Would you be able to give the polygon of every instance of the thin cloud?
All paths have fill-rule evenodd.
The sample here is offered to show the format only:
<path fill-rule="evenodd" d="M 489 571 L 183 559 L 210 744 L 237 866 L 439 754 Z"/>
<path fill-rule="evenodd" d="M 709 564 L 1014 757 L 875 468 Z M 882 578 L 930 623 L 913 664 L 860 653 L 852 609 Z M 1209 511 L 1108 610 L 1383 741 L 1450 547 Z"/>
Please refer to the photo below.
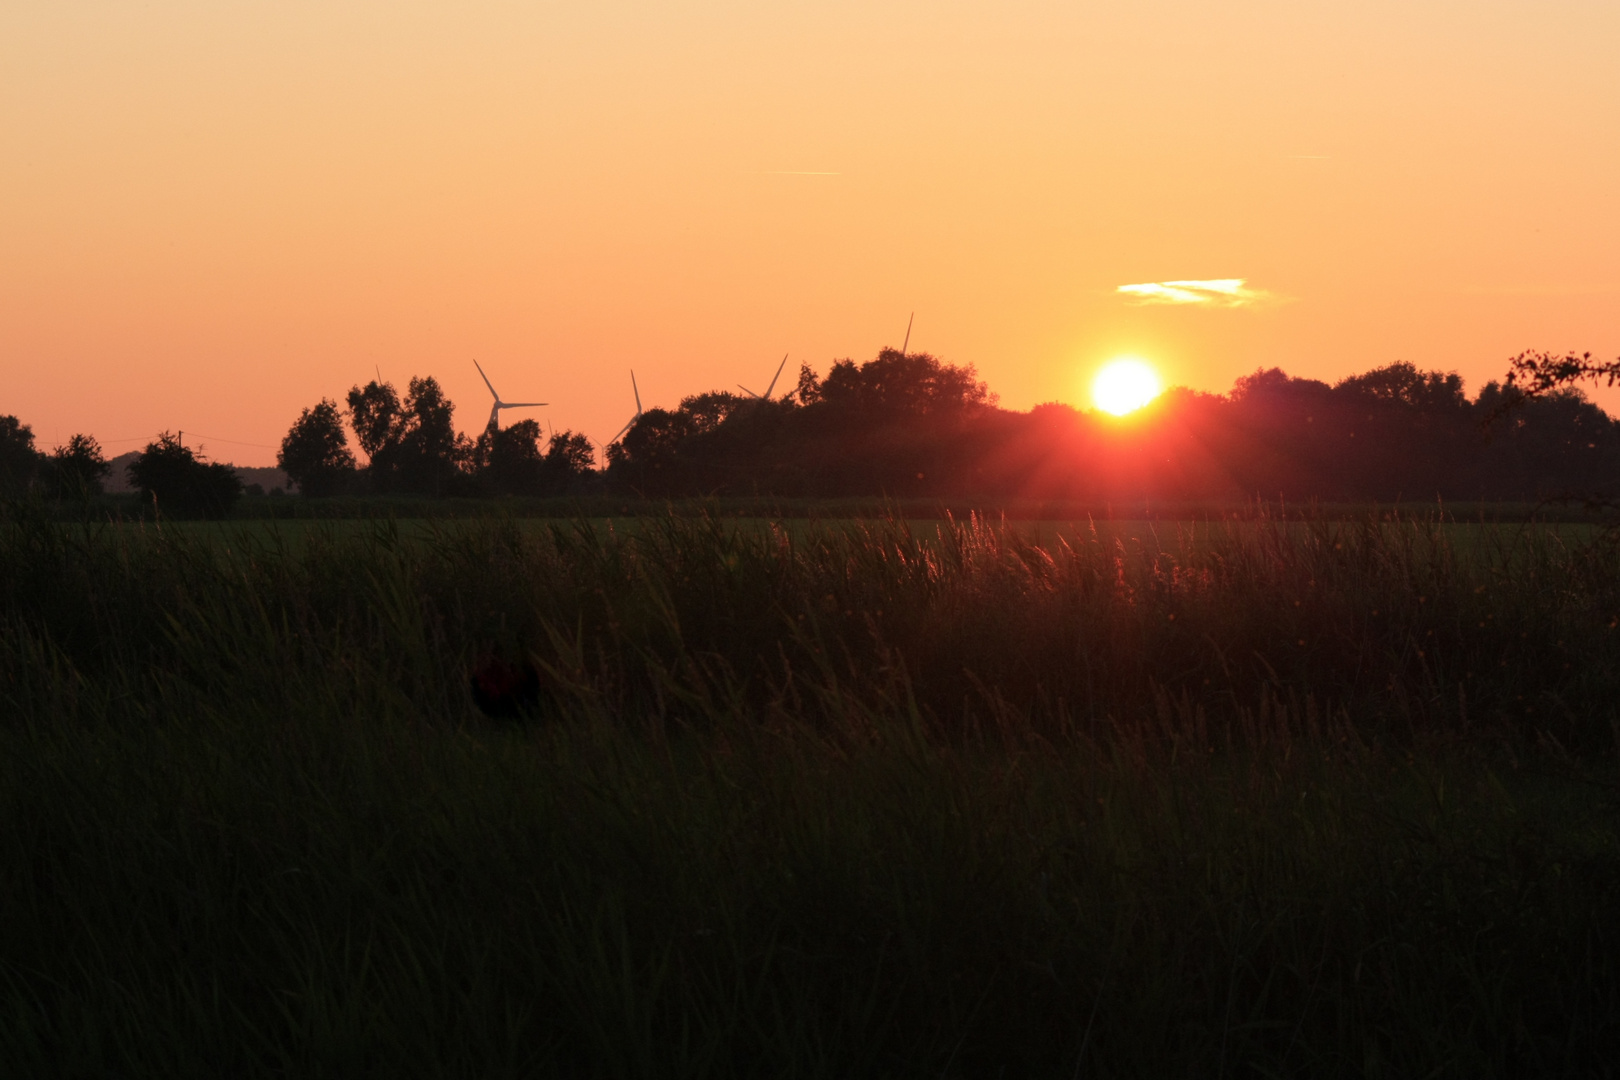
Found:
<path fill-rule="evenodd" d="M 1143 304 L 1191 305 L 1231 308 L 1250 306 L 1278 298 L 1266 291 L 1247 287 L 1245 279 L 1182 280 L 1120 285 L 1116 291 L 1134 303 Z"/>

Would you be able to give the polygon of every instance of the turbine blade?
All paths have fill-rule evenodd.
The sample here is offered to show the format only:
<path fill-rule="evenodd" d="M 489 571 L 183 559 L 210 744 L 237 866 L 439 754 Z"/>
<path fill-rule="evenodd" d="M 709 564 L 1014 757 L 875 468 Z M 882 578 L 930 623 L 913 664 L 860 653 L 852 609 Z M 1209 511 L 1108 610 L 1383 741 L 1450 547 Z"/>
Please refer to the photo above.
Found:
<path fill-rule="evenodd" d="M 632 427 L 638 417 L 631 420 L 617 433 L 609 440 L 609 444 L 616 442 Z"/>
<path fill-rule="evenodd" d="M 739 383 L 737 386 L 750 396 L 756 399 L 760 398 L 760 395 L 756 393 Z"/>
<path fill-rule="evenodd" d="M 499 407 L 504 408 L 527 407 L 538 407 L 545 406 L 549 403 L 524 403 L 520 402 L 516 403 L 511 403 L 501 402 Z"/>
<path fill-rule="evenodd" d="M 908 355 L 909 337 L 914 319 L 914 311 L 908 318 L 908 325 L 901 352 L 903 356 Z"/>
<path fill-rule="evenodd" d="M 785 353 L 777 371 L 763 396 L 767 401 L 770 397 L 784 367 L 789 354 Z"/>
<path fill-rule="evenodd" d="M 485 382 L 496 402 L 500 404 L 500 399 L 498 394 L 493 387 L 478 362 L 474 359 L 475 366 L 478 370 L 481 376 Z"/>
<path fill-rule="evenodd" d="M 638 419 L 642 412 L 642 405 L 639 398 L 639 390 L 637 386 L 632 368 L 631 373 L 632 384 L 636 402 L 636 415 Z"/>

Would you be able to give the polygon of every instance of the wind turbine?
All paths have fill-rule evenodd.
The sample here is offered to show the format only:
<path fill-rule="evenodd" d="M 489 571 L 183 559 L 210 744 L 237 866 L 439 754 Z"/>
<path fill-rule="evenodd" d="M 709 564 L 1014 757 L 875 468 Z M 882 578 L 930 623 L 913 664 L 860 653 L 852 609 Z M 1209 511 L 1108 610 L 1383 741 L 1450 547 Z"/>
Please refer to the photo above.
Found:
<path fill-rule="evenodd" d="M 493 432 L 499 430 L 499 414 L 502 409 L 522 407 L 539 407 L 544 406 L 548 403 L 513 403 L 503 402 L 478 363 L 475 358 L 475 365 L 490 391 L 494 400 L 487 430 Z"/>
<path fill-rule="evenodd" d="M 642 406 L 639 397 L 639 390 L 636 384 L 632 369 L 631 374 L 632 386 L 636 404 L 636 412 L 620 431 L 608 443 L 617 442 L 643 415 Z"/>
<path fill-rule="evenodd" d="M 754 392 L 741 384 L 738 384 L 739 388 L 752 397 L 761 400 L 769 400 L 787 360 L 789 354 L 784 354 L 784 357 L 776 373 L 766 391 L 763 395 Z"/>

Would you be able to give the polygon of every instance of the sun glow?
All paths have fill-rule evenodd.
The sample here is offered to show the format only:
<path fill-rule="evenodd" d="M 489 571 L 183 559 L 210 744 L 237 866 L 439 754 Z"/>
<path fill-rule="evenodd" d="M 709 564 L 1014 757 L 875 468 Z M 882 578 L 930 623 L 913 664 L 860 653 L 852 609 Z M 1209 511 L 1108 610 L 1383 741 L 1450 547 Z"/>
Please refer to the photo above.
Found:
<path fill-rule="evenodd" d="M 1100 410 L 1120 417 L 1144 406 L 1160 394 L 1162 387 L 1159 377 L 1152 367 L 1143 361 L 1132 358 L 1122 358 L 1111 362 L 1104 366 L 1094 379 L 1092 386 L 1093 401 Z"/>

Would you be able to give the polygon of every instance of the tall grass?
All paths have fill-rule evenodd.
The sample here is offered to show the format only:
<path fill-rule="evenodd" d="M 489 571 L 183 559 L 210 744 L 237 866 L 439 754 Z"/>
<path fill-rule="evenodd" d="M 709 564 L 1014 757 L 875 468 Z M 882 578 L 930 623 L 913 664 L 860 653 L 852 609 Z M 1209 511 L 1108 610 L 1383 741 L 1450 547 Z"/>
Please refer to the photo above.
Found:
<path fill-rule="evenodd" d="M 511 521 L 312 528 L 296 545 L 260 531 L 219 536 L 14 518 L 0 535 L 0 1061 L 33 1075 L 1594 1075 L 1620 1061 L 1619 824 L 1613 803 L 1620 567 L 1605 544 L 1527 528 L 1463 534 L 1440 521 L 1255 521 L 1054 539 L 980 521 L 787 528 L 673 516 L 619 532 L 579 520 L 526 531 Z M 466 672 L 487 657 L 531 658 L 542 672 L 543 701 L 522 723 L 495 724 L 472 708 Z"/>

